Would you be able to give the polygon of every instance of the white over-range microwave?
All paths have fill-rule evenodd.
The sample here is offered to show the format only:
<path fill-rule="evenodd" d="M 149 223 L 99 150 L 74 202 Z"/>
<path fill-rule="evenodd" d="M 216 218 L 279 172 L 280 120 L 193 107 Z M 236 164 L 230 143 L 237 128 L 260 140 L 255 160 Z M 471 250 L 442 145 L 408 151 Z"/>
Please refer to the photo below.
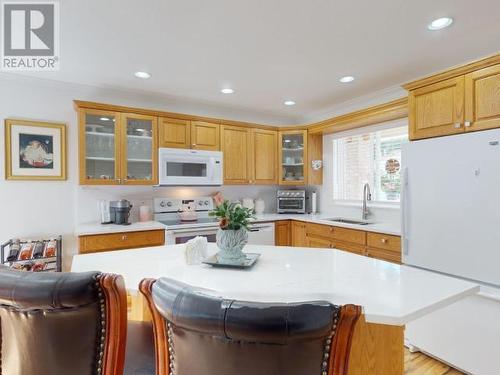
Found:
<path fill-rule="evenodd" d="M 213 151 L 195 150 L 171 148 L 159 148 L 159 184 L 163 186 L 168 185 L 222 185 L 223 179 L 223 153 L 219 151 Z"/>

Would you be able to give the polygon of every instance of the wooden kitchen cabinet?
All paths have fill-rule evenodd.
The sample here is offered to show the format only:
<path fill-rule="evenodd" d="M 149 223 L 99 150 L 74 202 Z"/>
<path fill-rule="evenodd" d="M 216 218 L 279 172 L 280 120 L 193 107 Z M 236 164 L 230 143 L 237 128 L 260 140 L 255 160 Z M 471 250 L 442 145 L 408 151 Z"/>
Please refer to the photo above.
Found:
<path fill-rule="evenodd" d="M 192 149 L 216 151 L 220 149 L 219 140 L 220 142 L 220 124 L 201 121 L 192 121 L 161 117 L 159 120 L 160 124 L 159 139 L 159 147 Z"/>
<path fill-rule="evenodd" d="M 191 148 L 194 149 L 203 150 L 216 151 L 220 149 L 219 143 L 220 139 L 219 133 L 220 131 L 220 126 L 219 124 L 200 121 L 191 121 Z"/>
<path fill-rule="evenodd" d="M 448 135 L 456 134 L 464 132 L 464 77 L 460 76 L 410 91 L 409 96 L 409 135 L 412 140 Z"/>
<path fill-rule="evenodd" d="M 465 131 L 475 131 L 496 128 L 500 128 L 500 64 L 478 70 L 465 75 Z"/>
<path fill-rule="evenodd" d="M 339 241 L 335 240 L 332 246 L 336 249 L 346 251 L 360 255 L 366 255 L 366 246 L 355 243 L 349 242 Z"/>
<path fill-rule="evenodd" d="M 158 178 L 158 166 L 157 121 L 156 117 L 141 115 L 130 113 L 120 115 L 123 122 L 121 136 L 121 165 L 122 183 L 129 185 L 150 185 L 158 182 Z"/>
<path fill-rule="evenodd" d="M 148 231 L 144 231 L 126 232 L 92 235 L 79 236 L 79 253 L 88 253 L 126 249 L 164 245 L 165 241 L 165 230 L 150 230 Z"/>
<path fill-rule="evenodd" d="M 397 263 L 401 263 L 401 237 L 397 236 L 384 234 L 368 232 L 367 235 L 367 256 L 373 257 L 379 259 L 385 260 Z"/>
<path fill-rule="evenodd" d="M 307 247 L 308 245 L 306 226 L 306 223 L 297 221 L 292 221 L 292 229 L 291 234 L 292 246 L 299 247 Z"/>
<path fill-rule="evenodd" d="M 157 142 L 158 130 L 156 117 L 129 113 L 122 113 L 110 111 L 81 108 L 79 112 L 79 172 L 81 185 L 117 185 L 121 184 L 140 185 L 153 185 L 157 183 Z"/>
<path fill-rule="evenodd" d="M 159 118 L 159 146 L 167 148 L 183 148 L 187 149 L 190 148 L 191 142 L 191 122 L 187 120 L 174 119 L 162 117 L 163 118 Z"/>
<path fill-rule="evenodd" d="M 275 245 L 278 246 L 291 246 L 291 224 L 290 220 L 281 220 L 283 221 L 279 221 L 275 222 Z"/>
<path fill-rule="evenodd" d="M 308 242 L 311 247 L 330 247 L 363 255 L 365 254 L 366 236 L 366 232 L 358 230 L 314 223 L 307 223 L 307 234 Z"/>
<path fill-rule="evenodd" d="M 223 154 L 224 184 L 246 184 L 250 183 L 251 156 L 250 149 L 250 133 L 248 128 L 223 125 L 221 128 L 221 150 Z"/>
<path fill-rule="evenodd" d="M 409 92 L 409 131 L 411 140 L 435 137 L 496 128 L 500 128 L 500 55 L 495 55 L 427 77 L 403 85 Z"/>
<path fill-rule="evenodd" d="M 306 185 L 307 181 L 308 168 L 306 168 L 307 164 L 307 130 L 291 130 L 287 131 L 279 131 L 279 142 L 278 181 L 279 185 L 291 185 L 295 186 Z"/>
<path fill-rule="evenodd" d="M 278 180 L 277 162 L 278 158 L 278 153 L 277 132 L 272 130 L 256 129 L 250 129 L 251 145 L 251 160 L 252 166 L 250 179 L 252 184 L 277 184 Z"/>
<path fill-rule="evenodd" d="M 368 232 L 361 230 L 334 226 L 314 223 L 306 223 L 306 246 L 318 248 L 333 248 L 379 259 L 397 263 L 401 263 L 401 237 L 397 236 L 378 233 Z M 292 228 L 298 224 L 302 223 L 292 221 Z M 304 246 L 304 244 L 296 245 L 294 239 L 292 242 L 293 246 Z M 292 229 L 292 237 L 295 230 Z M 300 234 L 300 228 L 296 231 Z"/>
<path fill-rule="evenodd" d="M 307 245 L 308 247 L 317 248 L 333 248 L 334 246 L 333 242 L 324 238 L 317 237 L 311 236 L 307 236 Z"/>
<path fill-rule="evenodd" d="M 224 184 L 277 184 L 277 132 L 271 130 L 255 129 L 244 127 L 223 125 L 221 128 L 221 149 L 224 155 Z"/>

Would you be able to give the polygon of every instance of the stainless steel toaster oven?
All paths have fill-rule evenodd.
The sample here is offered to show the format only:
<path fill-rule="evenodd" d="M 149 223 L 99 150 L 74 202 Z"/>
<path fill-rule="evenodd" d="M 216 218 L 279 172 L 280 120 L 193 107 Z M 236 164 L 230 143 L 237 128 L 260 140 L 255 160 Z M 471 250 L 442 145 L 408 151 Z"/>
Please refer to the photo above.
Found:
<path fill-rule="evenodd" d="M 277 213 L 306 213 L 306 190 L 278 190 L 277 195 Z"/>

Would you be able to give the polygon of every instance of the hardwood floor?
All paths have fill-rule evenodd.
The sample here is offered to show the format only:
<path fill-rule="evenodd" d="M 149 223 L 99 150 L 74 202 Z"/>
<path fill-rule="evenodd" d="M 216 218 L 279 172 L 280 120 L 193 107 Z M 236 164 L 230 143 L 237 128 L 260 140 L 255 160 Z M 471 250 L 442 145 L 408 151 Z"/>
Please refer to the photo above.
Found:
<path fill-rule="evenodd" d="M 464 375 L 463 373 L 452 368 L 451 367 L 421 353 L 411 353 L 405 348 L 405 375 Z"/>

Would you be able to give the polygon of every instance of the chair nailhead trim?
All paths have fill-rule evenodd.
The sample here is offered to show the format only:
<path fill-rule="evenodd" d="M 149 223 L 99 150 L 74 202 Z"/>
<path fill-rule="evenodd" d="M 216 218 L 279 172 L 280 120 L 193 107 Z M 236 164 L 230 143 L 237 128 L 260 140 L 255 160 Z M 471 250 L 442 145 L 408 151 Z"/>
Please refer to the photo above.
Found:
<path fill-rule="evenodd" d="M 173 337 L 172 324 L 169 322 L 167 322 L 167 333 L 168 337 L 167 341 L 168 345 L 169 365 L 170 368 L 169 375 L 175 375 L 175 355 L 173 341 Z"/>
<path fill-rule="evenodd" d="M 106 308 L 105 303 L 106 303 L 101 286 L 100 282 L 101 274 L 95 276 L 95 285 L 97 289 L 98 293 L 99 303 L 99 315 L 101 319 L 99 322 L 99 343 L 97 346 L 98 350 L 97 355 L 97 374 L 102 374 L 103 370 L 103 360 L 105 344 L 106 336 Z"/>
<path fill-rule="evenodd" d="M 321 366 L 321 375 L 328 375 L 328 369 L 330 353 L 332 341 L 333 337 L 335 336 L 338 322 L 338 318 L 340 309 L 339 307 L 335 306 L 335 313 L 331 332 L 330 333 L 325 341 L 324 349 L 323 354 Z"/>

